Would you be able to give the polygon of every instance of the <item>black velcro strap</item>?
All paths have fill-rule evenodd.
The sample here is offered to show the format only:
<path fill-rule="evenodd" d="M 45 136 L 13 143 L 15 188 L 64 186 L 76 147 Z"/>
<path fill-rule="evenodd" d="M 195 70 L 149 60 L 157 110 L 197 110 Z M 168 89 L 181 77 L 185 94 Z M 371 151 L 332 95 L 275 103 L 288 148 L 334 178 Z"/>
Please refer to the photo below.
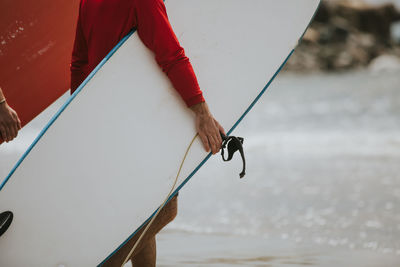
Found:
<path fill-rule="evenodd" d="M 234 153 L 239 150 L 242 159 L 243 165 L 242 172 L 239 174 L 241 179 L 242 178 L 243 178 L 245 174 L 246 163 L 243 148 L 243 143 L 244 139 L 241 137 L 230 136 L 226 136 L 221 133 L 221 136 L 223 141 L 222 143 L 221 154 L 223 161 L 230 161 L 233 157 Z M 225 160 L 224 151 L 226 148 L 228 152 L 228 158 L 226 159 Z"/>

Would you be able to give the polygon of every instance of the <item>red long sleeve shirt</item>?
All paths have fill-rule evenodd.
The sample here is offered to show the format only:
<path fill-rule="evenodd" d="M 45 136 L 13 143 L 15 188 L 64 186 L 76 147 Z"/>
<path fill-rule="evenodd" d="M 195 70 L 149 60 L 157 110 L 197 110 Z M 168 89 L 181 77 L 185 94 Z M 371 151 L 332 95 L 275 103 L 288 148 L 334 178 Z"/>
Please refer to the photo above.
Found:
<path fill-rule="evenodd" d="M 204 101 L 204 99 L 191 64 L 184 52 L 177 39 L 169 22 L 163 0 L 81 0 L 75 40 L 72 56 L 71 67 L 71 91 L 74 92 L 87 76 L 112 49 L 118 42 L 134 28 L 136 28 L 139 36 L 144 44 L 154 52 L 156 61 L 169 78 L 175 88 L 185 102 L 188 107 Z"/>

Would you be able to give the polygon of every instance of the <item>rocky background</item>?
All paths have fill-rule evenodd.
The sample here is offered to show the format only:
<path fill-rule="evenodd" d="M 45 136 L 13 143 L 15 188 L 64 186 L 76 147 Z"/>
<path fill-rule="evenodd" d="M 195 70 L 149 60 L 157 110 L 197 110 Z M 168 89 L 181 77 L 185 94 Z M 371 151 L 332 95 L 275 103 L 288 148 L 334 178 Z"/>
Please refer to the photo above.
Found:
<path fill-rule="evenodd" d="M 347 1 L 335 1 L 323 0 L 319 10 L 315 17 L 313 22 L 307 31 L 302 41 L 288 62 L 285 67 L 286 70 L 308 72 L 306 71 L 337 71 L 367 67 L 374 69 L 396 68 L 400 69 L 400 11 L 393 4 L 371 5 L 364 2 L 355 0 Z"/>

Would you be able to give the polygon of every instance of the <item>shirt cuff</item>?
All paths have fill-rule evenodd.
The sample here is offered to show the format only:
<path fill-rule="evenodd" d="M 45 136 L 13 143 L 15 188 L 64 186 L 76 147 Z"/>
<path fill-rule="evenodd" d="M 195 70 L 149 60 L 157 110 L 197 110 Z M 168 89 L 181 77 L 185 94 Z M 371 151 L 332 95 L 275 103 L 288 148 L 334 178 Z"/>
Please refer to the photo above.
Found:
<path fill-rule="evenodd" d="M 188 108 L 189 107 L 190 107 L 199 103 L 204 102 L 205 102 L 205 100 L 202 93 L 199 94 L 194 96 L 186 100 L 185 101 L 185 102 Z"/>

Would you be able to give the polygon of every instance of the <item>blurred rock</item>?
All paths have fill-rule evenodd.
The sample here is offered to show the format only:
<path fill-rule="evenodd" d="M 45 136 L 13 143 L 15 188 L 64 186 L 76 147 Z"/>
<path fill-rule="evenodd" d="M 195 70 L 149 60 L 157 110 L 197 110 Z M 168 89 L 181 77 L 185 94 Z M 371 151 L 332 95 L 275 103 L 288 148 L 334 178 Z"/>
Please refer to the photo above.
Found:
<path fill-rule="evenodd" d="M 304 35 L 302 40 L 303 42 L 307 42 L 316 44 L 319 41 L 320 37 L 320 32 L 312 28 L 310 28 L 310 29 L 306 31 Z"/>
<path fill-rule="evenodd" d="M 392 55 L 382 55 L 378 57 L 374 59 L 373 59 L 369 66 L 369 70 L 374 73 L 378 73 L 383 71 L 388 72 L 395 71 L 399 71 L 400 69 L 400 61 L 399 57 Z"/>
<path fill-rule="evenodd" d="M 393 4 L 387 4 L 376 6 L 369 5 L 360 0 L 352 0 L 350 1 L 341 0 L 337 1 L 323 1 L 319 10 L 316 15 L 312 24 L 305 34 L 301 43 L 286 65 L 284 69 L 298 71 L 306 71 L 321 70 L 326 71 L 339 70 L 343 70 L 368 66 L 373 60 L 381 55 L 385 55 L 389 54 L 395 57 L 400 55 L 399 42 L 393 34 L 393 27 L 400 19 L 400 13 Z"/>
<path fill-rule="evenodd" d="M 392 39 L 395 43 L 395 44 L 399 45 L 400 43 L 400 21 L 398 22 L 396 22 L 392 24 L 391 29 L 391 33 Z"/>

